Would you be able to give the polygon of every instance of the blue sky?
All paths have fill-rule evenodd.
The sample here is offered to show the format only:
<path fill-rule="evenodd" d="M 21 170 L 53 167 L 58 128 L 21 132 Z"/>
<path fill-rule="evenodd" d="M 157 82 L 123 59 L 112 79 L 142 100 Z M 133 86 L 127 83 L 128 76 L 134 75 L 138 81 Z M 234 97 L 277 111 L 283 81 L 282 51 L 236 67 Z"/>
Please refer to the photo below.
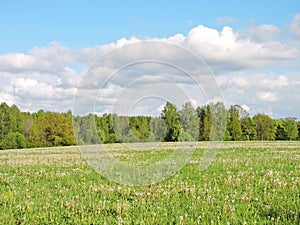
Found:
<path fill-rule="evenodd" d="M 276 118 L 291 116 L 300 118 L 300 10 L 300 1 L 272 1 L 268 0 L 254 1 L 128 1 L 1 1 L 0 16 L 1 40 L 0 45 L 0 101 L 15 104 L 25 111 L 34 111 L 41 109 L 55 111 L 65 111 L 73 108 L 73 101 L 78 89 L 78 85 L 91 65 L 100 57 L 116 49 L 133 43 L 151 40 L 174 44 L 190 50 L 202 58 L 213 72 L 227 106 L 240 103 L 251 114 L 264 113 Z M 105 86 L 104 91 L 107 95 L 97 100 L 101 107 L 100 113 L 109 112 L 119 93 L 127 87 L 132 78 L 125 71 Z M 175 83 L 181 88 L 189 91 L 190 99 L 196 105 L 201 105 L 206 102 L 199 96 L 195 86 L 187 83 L 183 77 L 178 76 Z M 159 112 L 163 97 L 159 101 L 149 100 L 137 103 L 136 113 Z M 150 73 L 147 65 L 143 68 L 139 67 L 137 79 L 154 75 L 154 70 Z M 177 54 L 171 56 L 173 61 L 184 60 Z M 162 78 L 168 69 L 160 72 L 155 71 L 158 77 Z"/>
<path fill-rule="evenodd" d="M 0 52 L 4 53 L 9 52 L 27 51 L 34 47 L 46 45 L 53 41 L 58 41 L 69 47 L 79 48 L 102 44 L 109 43 L 124 37 L 136 36 L 167 37 L 179 33 L 187 33 L 194 26 L 199 24 L 220 29 L 224 25 L 230 25 L 234 28 L 241 29 L 245 28 L 251 24 L 273 24 L 277 26 L 284 27 L 288 21 L 292 20 L 293 15 L 300 11 L 300 2 L 295 0 L 291 1 L 273 1 L 269 0 L 257 1 L 236 1 L 232 0 L 226 1 L 137 1 L 130 0 L 126 1 L 33 1 L 2 1 L 0 10 L 1 32 L 1 39 Z"/>

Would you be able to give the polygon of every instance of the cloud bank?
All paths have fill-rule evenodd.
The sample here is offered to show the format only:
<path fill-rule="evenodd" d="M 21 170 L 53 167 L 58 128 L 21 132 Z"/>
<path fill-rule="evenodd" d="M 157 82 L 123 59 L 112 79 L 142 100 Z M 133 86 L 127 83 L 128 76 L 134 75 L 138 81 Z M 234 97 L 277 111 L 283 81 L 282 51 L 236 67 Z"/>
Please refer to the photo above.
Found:
<path fill-rule="evenodd" d="M 102 56 L 119 47 L 133 43 L 148 41 L 160 41 L 174 44 L 190 50 L 201 57 L 214 74 L 225 99 L 226 104 L 240 104 L 252 114 L 259 112 L 269 114 L 275 117 L 295 116 L 299 118 L 300 104 L 299 94 L 300 86 L 300 72 L 299 68 L 300 54 L 300 14 L 297 14 L 287 26 L 288 30 L 271 24 L 264 24 L 250 27 L 246 30 L 236 31 L 226 25 L 220 30 L 199 25 L 193 28 L 186 34 L 179 33 L 169 37 L 159 39 L 152 37 L 141 39 L 134 37 L 128 39 L 124 38 L 108 44 L 99 46 L 92 46 L 80 49 L 73 49 L 54 41 L 49 46 L 35 47 L 26 53 L 22 52 L 5 54 L 0 55 L 0 101 L 18 105 L 24 111 L 35 111 L 39 109 L 61 111 L 65 111 L 73 108 L 73 100 L 79 83 L 90 66 Z M 124 88 L 135 88 L 129 85 L 131 79 L 137 79 L 144 76 L 150 79 L 154 72 L 160 71 L 171 74 L 177 85 L 189 92 L 190 100 L 196 105 L 206 104 L 205 99 L 196 91 L 195 84 L 187 82 L 183 74 L 179 72 L 155 69 L 154 65 L 145 65 L 142 67 L 129 69 L 123 73 L 113 82 L 105 84 L 97 103 L 101 105 L 99 113 L 109 112 L 109 110 Z M 139 109 L 135 109 L 136 112 L 148 114 L 147 110 L 157 112 L 160 107 L 163 99 L 159 99 L 160 104 L 153 103 L 157 109 L 146 107 L 139 103 Z M 143 84 L 145 88 L 150 88 L 162 81 L 153 79 L 147 83 Z M 171 59 L 180 61 L 184 60 L 181 55 L 174 53 Z M 231 18 L 219 18 L 220 22 L 229 19 L 235 21 Z M 142 56 L 147 57 L 147 52 L 138 52 Z M 159 53 L 164 54 L 163 49 L 157 49 Z"/>

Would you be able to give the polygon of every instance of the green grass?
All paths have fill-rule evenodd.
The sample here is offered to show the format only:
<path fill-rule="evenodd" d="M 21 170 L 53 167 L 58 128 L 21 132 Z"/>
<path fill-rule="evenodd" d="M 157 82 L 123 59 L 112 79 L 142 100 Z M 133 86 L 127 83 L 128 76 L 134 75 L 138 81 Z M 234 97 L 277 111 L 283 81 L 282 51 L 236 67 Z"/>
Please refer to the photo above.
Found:
<path fill-rule="evenodd" d="M 198 162 L 202 155 L 207 143 L 186 143 L 196 149 L 190 161 L 181 171 L 161 183 L 146 186 L 134 187 L 113 183 L 102 177 L 86 164 L 77 147 L 13 150 L 0 151 L 0 224 L 300 224 L 300 142 L 225 142 L 213 164 L 206 171 L 200 171 Z M 169 143 L 165 143 L 156 150 L 151 150 L 149 146 L 135 145 L 143 151 L 135 151 L 125 150 L 121 144 L 106 145 L 110 152 L 119 160 L 137 165 L 146 165 L 165 158 L 171 153 L 176 145 Z"/>

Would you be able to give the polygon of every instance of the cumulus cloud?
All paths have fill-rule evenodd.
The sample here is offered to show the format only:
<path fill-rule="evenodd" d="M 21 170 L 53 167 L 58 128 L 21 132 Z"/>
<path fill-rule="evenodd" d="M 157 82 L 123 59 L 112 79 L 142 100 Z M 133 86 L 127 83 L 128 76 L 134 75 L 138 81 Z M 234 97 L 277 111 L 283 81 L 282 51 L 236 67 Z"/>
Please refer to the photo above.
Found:
<path fill-rule="evenodd" d="M 278 96 L 276 94 L 269 91 L 261 91 L 257 93 L 257 96 L 259 100 L 267 102 L 274 102 L 278 100 Z"/>
<path fill-rule="evenodd" d="M 251 38 L 240 37 L 239 33 L 235 32 L 230 27 L 226 26 L 220 31 L 200 25 L 190 31 L 187 37 L 187 45 L 194 50 L 217 71 L 232 70 L 242 70 L 247 69 L 260 68 L 276 64 L 285 63 L 289 60 L 294 59 L 299 56 L 299 50 L 290 47 L 284 43 L 275 41 L 263 42 L 259 42 L 251 41 Z"/>
<path fill-rule="evenodd" d="M 288 86 L 289 82 L 287 76 L 283 75 L 280 75 L 274 79 L 264 78 L 258 81 L 260 82 L 257 84 L 270 89 L 275 89 L 284 87 Z"/>
<path fill-rule="evenodd" d="M 35 70 L 38 68 L 40 68 L 44 70 L 49 70 L 50 66 L 48 62 L 40 59 L 38 59 L 31 55 L 26 55 L 22 53 L 16 53 L 14 54 L 8 54 L 0 55 L 0 67 L 1 71 L 13 71 L 11 72 L 18 71 L 31 70 Z"/>
<path fill-rule="evenodd" d="M 19 97 L 19 98 L 31 100 L 31 99 L 36 100 L 51 100 L 49 99 L 56 100 L 65 98 L 69 98 L 75 94 L 76 88 L 62 88 L 56 87 L 48 83 L 38 81 L 33 79 L 27 78 L 19 78 L 15 79 L 12 79 L 11 83 L 10 81 L 10 86 L 14 95 Z"/>
<path fill-rule="evenodd" d="M 281 31 L 277 26 L 270 24 L 261 24 L 263 25 L 253 26 L 249 28 L 245 31 L 244 32 L 240 32 L 242 37 L 245 38 L 249 38 L 256 42 L 262 42 L 273 41 L 281 32 Z"/>

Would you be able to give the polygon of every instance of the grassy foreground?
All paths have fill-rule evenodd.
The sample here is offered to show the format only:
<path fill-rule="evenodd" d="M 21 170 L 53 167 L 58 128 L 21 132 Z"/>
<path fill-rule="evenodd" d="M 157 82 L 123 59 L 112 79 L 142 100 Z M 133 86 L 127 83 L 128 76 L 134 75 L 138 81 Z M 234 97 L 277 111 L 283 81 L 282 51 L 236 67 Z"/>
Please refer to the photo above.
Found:
<path fill-rule="evenodd" d="M 160 183 L 154 185 L 135 187 L 112 183 L 98 174 L 86 163 L 77 147 L 48 148 L 38 149 L 10 150 L 0 151 L 0 224 L 300 224 L 300 142 L 226 142 L 223 146 L 213 163 L 206 171 L 200 171 L 198 162 L 204 151 L 205 143 L 193 143 L 196 149 L 190 162 L 179 172 L 170 178 Z M 172 150 L 172 144 L 166 143 L 157 150 L 137 152 L 126 152 L 121 145 L 116 144 L 108 146 L 118 159 L 126 162 L 133 161 L 141 165 L 158 160 L 168 156 Z"/>

